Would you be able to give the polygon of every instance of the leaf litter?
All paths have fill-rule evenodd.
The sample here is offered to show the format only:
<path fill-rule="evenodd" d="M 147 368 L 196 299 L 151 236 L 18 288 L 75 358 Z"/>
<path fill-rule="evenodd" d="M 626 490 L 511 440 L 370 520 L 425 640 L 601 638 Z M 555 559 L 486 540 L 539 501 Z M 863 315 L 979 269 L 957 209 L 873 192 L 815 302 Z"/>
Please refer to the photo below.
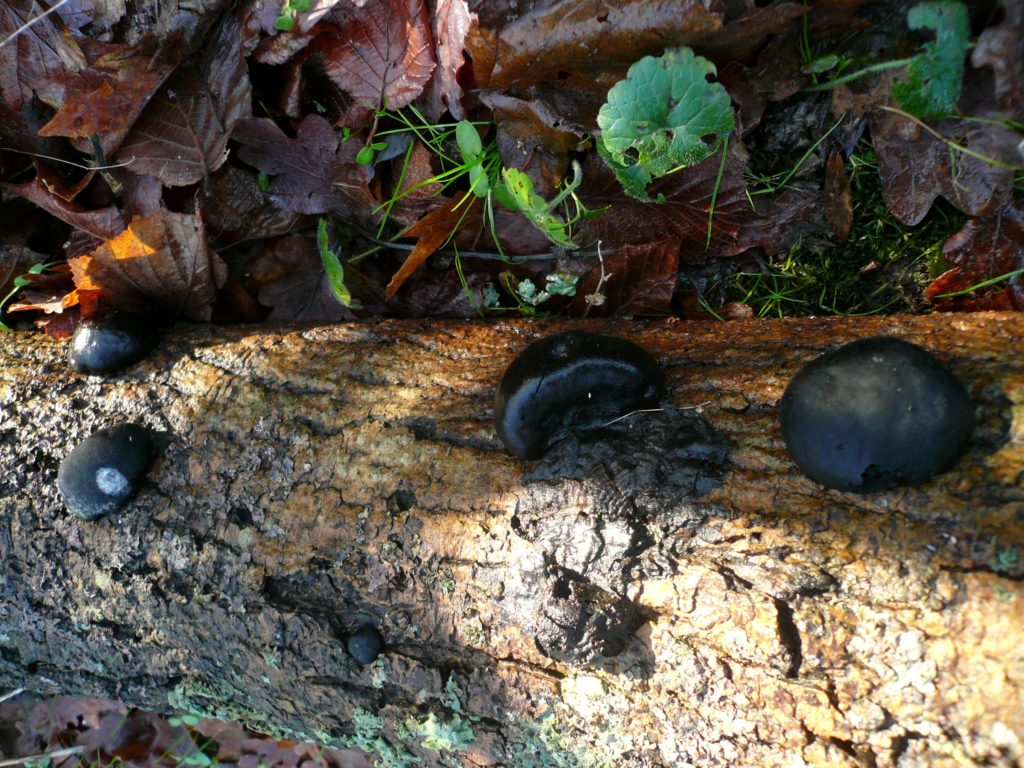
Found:
<path fill-rule="evenodd" d="M 832 248 L 859 233 L 847 172 L 855 170 L 867 135 L 888 213 L 908 228 L 922 225 L 943 199 L 968 217 L 944 250 L 948 272 L 928 292 L 996 278 L 1007 258 L 971 258 L 993 239 L 1012 246 L 1021 196 L 1024 89 L 1022 2 L 1010 0 L 991 16 L 971 19 L 977 36 L 970 40 L 964 7 L 951 0 L 926 0 L 907 12 L 862 2 L 707 5 L 693 0 L 602 2 L 595 0 L 380 0 L 286 3 L 167 2 L 147 21 L 121 3 L 71 3 L 42 18 L 29 0 L 11 0 L 0 15 L 0 113 L 3 207 L 18 197 L 40 207 L 69 245 L 43 254 L 52 263 L 70 259 L 63 286 L 24 286 L 18 317 L 86 314 L 112 307 L 157 307 L 169 317 L 249 321 L 259 305 L 268 319 L 322 321 L 419 314 L 438 304 L 408 298 L 447 295 L 456 284 L 467 294 L 461 306 L 487 315 L 522 308 L 514 286 L 558 272 L 579 276 L 577 295 L 546 306 L 574 315 L 599 311 L 583 299 L 602 285 L 601 313 L 632 315 L 676 315 L 686 292 L 679 270 L 718 262 L 760 263 L 794 247 Z M 778 122 L 779 108 L 811 101 L 807 86 L 823 87 L 832 112 L 808 127 L 816 142 L 804 157 L 778 155 L 793 171 L 778 188 L 763 189 L 763 156 L 746 151 L 788 131 Z M 469 119 L 496 154 L 477 157 L 470 179 L 459 172 L 454 127 Z M 317 216 L 346 233 L 329 278 L 315 241 Z M 828 81 L 866 64 L 885 72 L 828 86 Z M 665 88 L 637 67 L 675 55 L 660 71 Z M 939 309 L 969 308 L 972 299 L 934 300 Z M 574 160 L 583 168 L 578 187 L 564 193 Z M 1013 294 L 1008 283 L 984 289 L 984 296 Z M 459 206 L 470 185 L 485 191 Z M 520 191 L 520 201 L 499 193 L 510 184 Z M 910 57 L 886 69 L 893 50 Z M 701 65 L 684 79 L 681 60 Z M 630 76 L 646 84 L 630 92 Z"/>

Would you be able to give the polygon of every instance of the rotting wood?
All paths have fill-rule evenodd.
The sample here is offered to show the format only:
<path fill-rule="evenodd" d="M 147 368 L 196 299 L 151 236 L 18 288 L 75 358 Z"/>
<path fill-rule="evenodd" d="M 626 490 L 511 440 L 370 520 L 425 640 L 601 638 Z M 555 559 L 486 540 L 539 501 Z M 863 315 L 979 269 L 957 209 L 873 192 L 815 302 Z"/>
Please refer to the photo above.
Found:
<path fill-rule="evenodd" d="M 299 330 L 194 327 L 170 331 L 152 358 L 111 379 L 69 373 L 63 345 L 38 336 L 0 335 L 0 686 L 107 696 L 162 711 L 184 709 L 245 720 L 256 728 L 366 745 L 382 737 L 391 745 L 379 764 L 400 765 L 408 752 L 430 765 L 879 765 L 1020 765 L 1024 749 L 1024 318 L 1006 313 L 949 316 L 663 324 L 395 322 Z M 777 401 L 797 367 L 836 343 L 880 333 L 905 338 L 929 348 L 968 384 L 980 419 L 968 452 L 952 471 L 923 486 L 861 496 L 825 490 L 800 475 L 788 460 L 775 421 Z M 569 441 L 535 464 L 504 455 L 490 424 L 493 389 L 507 363 L 532 338 L 571 326 L 627 336 L 649 349 L 668 371 L 670 409 L 622 420 L 595 442 Z M 127 418 L 161 431 L 161 455 L 139 497 L 115 518 L 87 524 L 64 511 L 53 484 L 61 456 L 94 429 Z M 344 635 L 365 622 L 379 626 L 388 648 L 375 664 L 361 668 L 344 652 Z M 424 747 L 417 727 L 432 714 L 447 725 L 463 717 L 474 735 L 446 754 Z M 629 628 L 621 654 L 594 661 L 606 640 L 580 606 Z M 559 630 L 574 622 L 583 628 L 575 641 Z"/>

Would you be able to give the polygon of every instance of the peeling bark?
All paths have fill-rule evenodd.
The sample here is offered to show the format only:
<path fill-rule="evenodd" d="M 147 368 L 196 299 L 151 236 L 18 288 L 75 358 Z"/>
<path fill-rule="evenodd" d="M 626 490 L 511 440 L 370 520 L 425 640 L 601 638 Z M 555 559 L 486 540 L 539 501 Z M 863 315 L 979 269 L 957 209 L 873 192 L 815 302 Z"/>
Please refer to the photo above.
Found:
<path fill-rule="evenodd" d="M 154 356 L 112 379 L 68 372 L 64 346 L 36 336 L 0 335 L 0 686 L 111 697 L 142 707 L 242 719 L 254 727 L 379 750 L 380 765 L 512 765 L 1020 765 L 1024 757 L 1024 325 L 1020 315 L 976 315 L 709 324 L 382 323 L 299 330 L 179 328 L 167 334 Z M 776 404 L 794 371 L 833 344 L 880 333 L 925 345 L 965 381 L 977 405 L 978 427 L 967 452 L 953 470 L 924 485 L 862 496 L 826 490 L 799 474 L 786 455 L 776 424 Z M 670 395 L 664 411 L 634 415 L 593 434 L 564 441 L 539 462 L 523 463 L 504 454 L 490 424 L 493 389 L 507 363 L 531 339 L 569 326 L 620 334 L 646 347 L 667 369 Z M 137 499 L 116 516 L 87 524 L 65 511 L 54 486 L 60 458 L 94 429 L 124 420 L 142 421 L 159 432 L 160 456 Z M 376 663 L 363 667 L 345 653 L 345 636 L 367 623 L 379 628 L 387 647 Z M 431 713 L 456 739 L 448 751 L 422 739 Z"/>

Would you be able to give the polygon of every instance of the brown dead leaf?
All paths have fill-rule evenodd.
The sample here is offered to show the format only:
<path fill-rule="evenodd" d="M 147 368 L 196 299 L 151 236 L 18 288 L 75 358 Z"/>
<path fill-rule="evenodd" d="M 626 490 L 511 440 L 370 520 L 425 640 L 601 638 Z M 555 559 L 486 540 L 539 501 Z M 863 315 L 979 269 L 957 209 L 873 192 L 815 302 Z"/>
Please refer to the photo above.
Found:
<path fill-rule="evenodd" d="M 47 262 L 47 257 L 34 251 L 26 245 L 0 244 L 0 297 L 6 296 L 13 286 L 15 278 L 25 274 L 33 264 Z"/>
<path fill-rule="evenodd" d="M 1004 18 L 1000 24 L 988 27 L 980 34 L 971 55 L 971 62 L 974 68 L 990 67 L 994 74 L 994 92 L 1008 116 L 1018 120 L 1024 119 L 1024 0 L 1005 0 L 1001 5 Z"/>
<path fill-rule="evenodd" d="M 721 19 L 698 0 L 673 0 L 669 1 L 629 0 L 609 4 L 603 0 L 547 0 L 543 2 L 518 3 L 507 9 L 502 3 L 479 11 L 480 16 L 466 40 L 477 81 L 483 88 L 500 91 L 513 86 L 522 87 L 543 81 L 558 80 L 566 70 L 605 70 L 611 68 L 625 68 L 648 53 L 658 55 L 671 45 L 690 45 L 721 29 Z"/>
<path fill-rule="evenodd" d="M 581 225 L 579 243 L 601 241 L 604 247 L 617 249 L 626 245 L 639 245 L 663 240 L 675 243 L 677 247 L 690 246 L 688 260 L 703 260 L 708 257 L 734 255 L 749 247 L 737 241 L 737 234 L 744 223 L 754 217 L 747 199 L 743 171 L 747 162 L 747 153 L 732 141 L 714 206 L 713 235 L 710 249 L 705 251 L 709 212 L 721 161 L 719 153 L 694 166 L 661 178 L 647 188 L 652 197 L 663 195 L 666 201 L 662 204 L 641 202 L 627 196 L 615 176 L 602 161 L 591 156 L 584 167 L 583 181 L 577 193 L 589 210 L 609 209 Z"/>
<path fill-rule="evenodd" d="M 390 300 L 402 285 L 423 263 L 432 254 L 453 236 L 467 219 L 472 220 L 479 215 L 482 208 L 482 200 L 472 196 L 466 197 L 458 195 L 449 200 L 446 204 L 428 214 L 406 230 L 401 236 L 417 238 L 416 246 L 410 253 L 399 270 L 394 274 L 385 291 L 385 300 Z"/>
<path fill-rule="evenodd" d="M 370 174 L 368 167 L 356 164 L 353 160 L 361 145 L 356 141 L 343 142 L 328 121 L 317 115 L 308 115 L 298 126 L 296 139 L 288 138 L 274 122 L 265 118 L 252 118 L 239 121 L 231 138 L 242 144 L 237 153 L 241 160 L 272 176 L 269 191 L 269 198 L 283 210 L 309 214 L 336 213 L 369 220 L 376 203 L 368 189 Z"/>
<path fill-rule="evenodd" d="M 853 221 L 853 203 L 850 182 L 842 156 L 838 151 L 831 151 L 827 160 L 824 195 L 824 211 L 826 217 L 832 225 L 833 232 L 838 240 L 845 241 L 849 237 Z"/>
<path fill-rule="evenodd" d="M 498 149 L 504 166 L 521 169 L 530 169 L 536 192 L 547 199 L 557 192 L 569 166 L 569 153 L 579 145 L 582 136 L 561 127 L 559 120 L 545 104 L 537 101 L 527 101 L 498 93 L 487 92 L 481 96 L 483 102 L 492 110 L 497 128 Z"/>
<path fill-rule="evenodd" d="M 116 150 L 132 125 L 156 91 L 171 74 L 186 53 L 180 32 L 162 40 L 150 34 L 131 45 L 91 45 L 88 52 L 95 49 L 97 54 L 90 64 L 73 78 L 63 105 L 52 118 L 39 132 L 41 136 L 61 136 L 86 140 L 93 135 L 99 135 L 104 152 Z"/>
<path fill-rule="evenodd" d="M 423 0 L 379 0 L 348 10 L 336 25 L 324 23 L 317 27 L 320 33 L 307 49 L 310 54 L 320 54 L 322 66 L 327 75 L 354 99 L 365 106 L 375 108 L 385 105 L 390 109 L 398 109 L 407 105 L 420 95 L 436 67 L 430 21 Z"/>
<path fill-rule="evenodd" d="M 228 14 L 192 62 L 175 73 L 141 114 L 114 157 L 119 162 L 128 163 L 135 174 L 155 176 L 168 186 L 179 186 L 201 181 L 225 162 L 227 142 L 237 122 L 251 115 L 251 91 L 246 64 L 241 53 L 241 25 L 233 15 Z"/>
<path fill-rule="evenodd" d="M 622 246 L 604 258 L 603 270 L 599 263 L 580 279 L 575 296 L 568 311 L 574 315 L 606 316 L 627 314 L 631 316 L 667 316 L 672 314 L 672 300 L 678 280 L 679 248 L 677 243 L 665 239 L 654 242 Z M 587 302 L 587 297 L 596 294 L 602 273 L 608 278 L 600 288 L 603 300 Z"/>
<path fill-rule="evenodd" d="M 946 141 L 925 129 L 919 122 L 889 111 L 876 110 L 870 118 L 871 136 L 878 160 L 884 201 L 889 211 L 903 224 L 916 225 L 924 218 L 936 198 L 940 195 L 970 216 L 989 216 L 1011 200 L 1013 185 L 1013 171 L 958 151 L 948 141 L 968 147 L 974 152 L 1007 163 L 1020 162 L 1015 157 L 1019 136 L 999 125 L 955 119 L 946 120 L 932 126 Z"/>
<path fill-rule="evenodd" d="M 15 112 L 32 100 L 33 92 L 43 102 L 57 109 L 63 104 L 66 92 L 76 73 L 86 68 L 87 62 L 81 47 L 58 14 L 47 13 L 36 0 L 5 0 L 0 6 L 0 40 L 7 42 L 0 49 L 0 98 Z"/>
<path fill-rule="evenodd" d="M 939 298 L 942 294 L 962 291 L 987 280 L 1024 268 L 1024 207 L 1008 206 L 989 218 L 968 220 L 964 227 L 947 241 L 943 249 L 943 257 L 955 266 L 931 283 L 926 290 L 925 297 L 935 302 L 937 309 L 948 311 L 972 311 L 1004 309 L 1024 310 L 1024 276 L 1018 275 L 1013 278 L 962 296 Z"/>
<path fill-rule="evenodd" d="M 120 213 L 113 205 L 95 210 L 88 210 L 74 202 L 69 202 L 53 192 L 47 182 L 47 176 L 41 167 L 37 167 L 41 174 L 30 182 L 19 184 L 1 184 L 2 188 L 19 195 L 32 202 L 59 219 L 101 241 L 114 237 L 124 229 L 124 223 Z"/>
<path fill-rule="evenodd" d="M 332 323 L 355 319 L 357 315 L 335 297 L 318 251 L 316 238 L 306 236 L 290 236 L 281 238 L 258 255 L 247 267 L 249 282 L 254 285 L 260 304 L 272 309 L 266 320 L 277 322 L 319 322 Z M 352 289 L 350 270 L 346 270 L 346 286 Z"/>
<path fill-rule="evenodd" d="M 465 40 L 470 28 L 472 18 L 466 0 L 437 0 L 432 13 L 432 26 L 437 67 L 428 87 L 432 102 L 437 102 L 438 117 L 444 107 L 457 121 L 465 117 L 461 101 L 463 94 L 463 90 L 457 75 L 466 62 L 464 51 Z"/>
<path fill-rule="evenodd" d="M 228 162 L 212 175 L 209 189 L 204 191 L 202 213 L 207 227 L 216 236 L 229 240 L 248 239 L 252 240 L 282 234 L 293 228 L 300 216 L 270 204 L 259 187 L 256 173 Z"/>
<path fill-rule="evenodd" d="M 718 32 L 701 43 L 698 47 L 701 54 L 714 60 L 748 62 L 762 50 L 769 37 L 780 34 L 795 27 L 795 22 L 809 12 L 806 5 L 793 2 L 778 2 L 762 7 L 754 7 L 728 23 Z M 795 59 L 796 48 L 792 52 Z"/>
<path fill-rule="evenodd" d="M 70 260 L 76 286 L 80 289 L 104 291 L 106 301 L 113 307 L 139 311 L 156 305 L 168 314 L 194 320 L 210 320 L 215 293 L 226 278 L 227 267 L 218 255 L 209 250 L 201 218 L 197 215 L 173 213 L 163 210 L 151 217 L 134 217 L 125 231 L 102 245 L 91 254 Z"/>

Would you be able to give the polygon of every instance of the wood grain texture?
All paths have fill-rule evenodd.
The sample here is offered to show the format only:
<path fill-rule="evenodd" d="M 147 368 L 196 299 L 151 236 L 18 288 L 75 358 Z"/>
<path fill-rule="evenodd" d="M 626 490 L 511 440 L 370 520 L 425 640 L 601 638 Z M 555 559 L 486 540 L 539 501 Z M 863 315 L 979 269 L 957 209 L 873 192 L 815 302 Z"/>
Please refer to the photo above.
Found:
<path fill-rule="evenodd" d="M 109 696 L 156 710 L 184 709 L 242 719 L 257 727 L 351 744 L 383 737 L 390 746 L 380 765 L 401 765 L 406 753 L 428 765 L 851 766 L 1021 765 L 1024 748 L 1024 318 L 1009 313 L 948 316 L 662 324 L 395 322 L 300 329 L 181 327 L 168 332 L 153 356 L 114 378 L 85 377 L 67 370 L 64 345 L 35 336 L 0 335 L 0 686 Z M 800 474 L 788 458 L 776 422 L 776 405 L 798 367 L 836 344 L 873 334 L 902 337 L 928 348 L 966 383 L 977 405 L 978 427 L 956 468 L 924 485 L 862 496 L 826 490 Z M 504 454 L 490 423 L 494 388 L 507 364 L 531 339 L 571 327 L 627 336 L 649 350 L 668 371 L 666 410 L 624 419 L 593 440 L 567 440 L 539 462 L 523 463 Z M 118 516 L 87 524 L 66 512 L 54 487 L 60 458 L 94 429 L 124 420 L 140 421 L 159 431 L 160 455 L 138 497 Z M 474 739 L 451 753 L 429 749 L 416 729 L 432 712 L 442 723 L 469 717 Z M 362 668 L 345 653 L 344 636 L 366 622 L 378 627 L 388 645 L 377 663 Z M 623 652 L 606 659 L 583 653 L 597 617 L 629 628 Z M 560 632 L 575 621 L 585 638 L 559 651 Z"/>

